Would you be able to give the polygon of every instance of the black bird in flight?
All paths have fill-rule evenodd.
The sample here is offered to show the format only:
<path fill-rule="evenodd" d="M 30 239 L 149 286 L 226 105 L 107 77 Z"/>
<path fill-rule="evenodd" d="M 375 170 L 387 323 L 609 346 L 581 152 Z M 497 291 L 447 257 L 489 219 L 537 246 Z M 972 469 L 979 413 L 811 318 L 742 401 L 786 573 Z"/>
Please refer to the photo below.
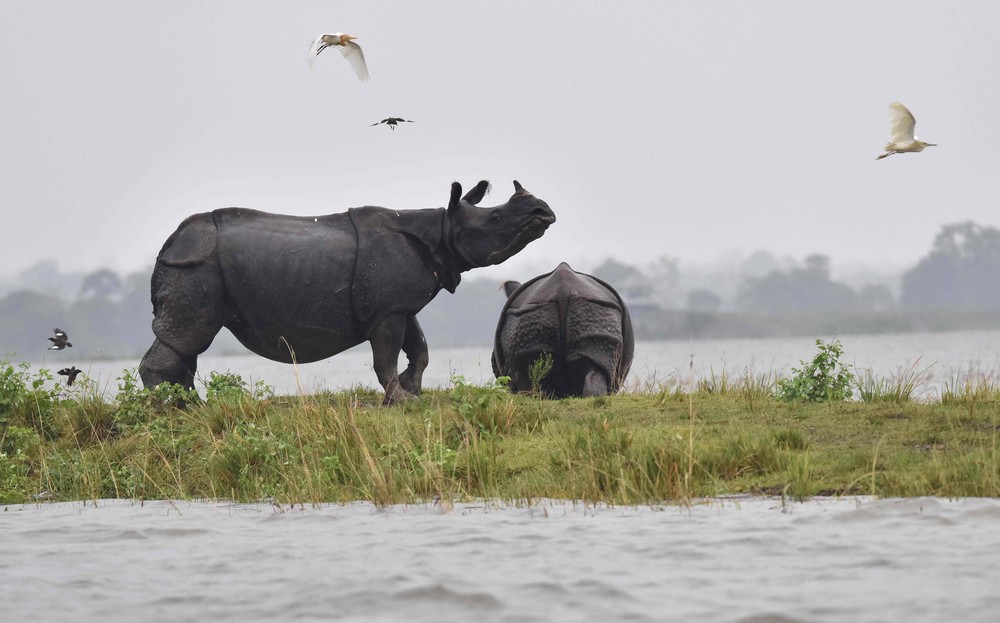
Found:
<path fill-rule="evenodd" d="M 67 347 L 72 347 L 72 344 L 68 340 L 68 335 L 62 330 L 58 328 L 54 329 L 55 336 L 47 338 L 54 343 L 49 349 L 52 350 L 61 350 Z"/>
<path fill-rule="evenodd" d="M 64 368 L 58 371 L 58 375 L 68 376 L 67 380 L 66 385 L 71 386 L 73 385 L 78 374 L 79 374 L 83 371 L 73 366 L 68 368 Z"/>
<path fill-rule="evenodd" d="M 375 126 L 381 124 L 387 124 L 393 131 L 397 124 L 401 122 L 414 122 L 414 121 L 396 117 L 391 117 L 370 125 Z"/>

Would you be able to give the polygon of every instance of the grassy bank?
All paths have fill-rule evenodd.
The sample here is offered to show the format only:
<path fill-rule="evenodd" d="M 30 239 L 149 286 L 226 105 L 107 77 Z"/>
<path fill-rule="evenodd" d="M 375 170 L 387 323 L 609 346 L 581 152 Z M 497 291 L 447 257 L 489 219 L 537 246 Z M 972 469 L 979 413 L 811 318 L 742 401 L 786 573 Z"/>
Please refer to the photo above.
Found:
<path fill-rule="evenodd" d="M 776 398 L 776 381 L 769 376 L 701 379 L 687 388 L 660 386 L 603 398 L 554 401 L 510 394 L 500 386 L 470 386 L 458 379 L 450 390 L 428 391 L 420 400 L 395 407 L 380 407 L 381 392 L 363 389 L 305 397 L 273 397 L 265 387 L 248 388 L 235 376 L 212 375 L 205 399 L 180 410 L 173 405 L 183 396 L 172 390 L 143 391 L 128 373 L 120 381 L 117 396 L 101 396 L 85 383 L 68 394 L 52 390 L 44 372 L 30 379 L 26 370 L 5 366 L 0 374 L 0 503 L 31 502 L 40 494 L 55 501 L 108 498 L 221 498 L 250 501 L 272 498 L 283 503 L 370 500 L 380 504 L 477 498 L 519 501 L 548 497 L 635 504 L 746 492 L 781 494 L 800 499 L 816 495 L 867 494 L 882 496 L 1000 496 L 1000 392 L 988 381 L 957 383 L 933 402 L 913 402 L 897 382 L 883 381 L 884 391 L 869 390 L 866 400 L 816 403 Z"/>

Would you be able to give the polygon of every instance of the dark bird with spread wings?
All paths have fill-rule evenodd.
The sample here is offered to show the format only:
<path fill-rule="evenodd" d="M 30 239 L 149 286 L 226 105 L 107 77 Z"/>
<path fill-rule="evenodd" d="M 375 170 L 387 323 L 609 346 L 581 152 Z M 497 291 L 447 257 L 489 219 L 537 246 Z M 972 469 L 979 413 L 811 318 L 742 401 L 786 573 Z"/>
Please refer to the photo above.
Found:
<path fill-rule="evenodd" d="M 83 371 L 73 366 L 68 368 L 64 368 L 58 371 L 58 375 L 62 375 L 67 377 L 67 381 L 66 383 L 67 387 L 73 385 L 77 376 Z"/>
<path fill-rule="evenodd" d="M 413 123 L 413 120 L 407 120 L 402 118 L 394 117 L 390 117 L 370 125 L 375 126 L 382 124 L 387 124 L 393 131 L 398 123 L 405 122 Z"/>
<path fill-rule="evenodd" d="M 61 350 L 68 347 L 72 347 L 72 343 L 69 342 L 67 333 L 58 328 L 54 328 L 54 337 L 47 338 L 54 344 L 48 348 L 51 350 Z"/>

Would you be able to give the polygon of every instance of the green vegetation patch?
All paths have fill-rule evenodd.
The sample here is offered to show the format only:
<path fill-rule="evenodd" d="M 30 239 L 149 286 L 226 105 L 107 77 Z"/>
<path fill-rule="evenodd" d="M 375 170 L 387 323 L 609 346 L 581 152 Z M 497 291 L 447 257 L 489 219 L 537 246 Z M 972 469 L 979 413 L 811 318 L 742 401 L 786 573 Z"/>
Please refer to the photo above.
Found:
<path fill-rule="evenodd" d="M 868 401 L 784 399 L 771 376 L 703 379 L 687 390 L 676 387 L 588 399 L 545 400 L 535 395 L 512 395 L 501 381 L 478 387 L 456 377 L 450 390 L 427 391 L 421 399 L 393 407 L 380 407 L 378 391 L 364 388 L 306 397 L 275 396 L 264 386 L 249 387 L 236 375 L 211 375 L 205 399 L 177 387 L 140 388 L 133 373 L 125 372 L 113 397 L 102 396 L 85 380 L 70 389 L 54 386 L 45 370 L 30 377 L 26 368 L 0 363 L 0 503 L 23 503 L 38 499 L 74 500 L 107 498 L 275 500 L 284 504 L 369 500 L 379 504 L 487 498 L 519 502 L 544 497 L 624 504 L 643 504 L 739 493 L 781 494 L 801 499 L 815 495 L 867 494 L 883 496 L 1000 496 L 1000 401 L 992 386 L 956 385 L 938 401 L 921 403 L 898 397 Z"/>

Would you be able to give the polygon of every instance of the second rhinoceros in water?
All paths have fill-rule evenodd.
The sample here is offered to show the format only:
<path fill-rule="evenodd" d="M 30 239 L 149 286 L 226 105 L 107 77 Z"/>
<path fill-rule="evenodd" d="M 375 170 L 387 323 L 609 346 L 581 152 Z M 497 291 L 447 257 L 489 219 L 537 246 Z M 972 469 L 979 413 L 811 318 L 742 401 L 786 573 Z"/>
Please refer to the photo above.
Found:
<path fill-rule="evenodd" d="M 386 404 L 413 397 L 421 391 L 422 374 L 428 362 L 427 344 L 415 315 L 443 288 L 454 293 L 464 270 L 501 263 L 541 236 L 556 217 L 548 205 L 514 182 L 515 192 L 505 204 L 490 208 L 476 207 L 490 187 L 484 180 L 462 198 L 460 184 L 453 183 L 448 207 L 399 211 L 377 207 L 352 208 L 346 212 L 316 217 L 286 216 L 233 207 L 190 216 L 168 239 L 158 255 L 151 282 L 155 341 L 140 362 L 139 373 L 147 388 L 166 381 L 192 388 L 198 355 L 207 349 L 220 329 L 225 326 L 250 350 L 269 359 L 284 362 L 311 362 L 327 358 L 367 340 L 372 344 L 374 370 L 384 390 Z M 408 357 L 408 366 L 401 375 L 396 370 L 401 349 Z"/>
<path fill-rule="evenodd" d="M 634 350 L 634 335 L 628 309 L 614 288 L 596 277 L 576 272 L 567 263 L 561 263 L 555 270 L 524 283 L 508 282 L 504 284 L 508 299 L 501 313 L 496 331 L 492 362 L 496 376 L 510 376 L 510 389 L 521 392 L 532 390 L 531 367 L 548 353 L 552 358 L 552 368 L 541 380 L 539 388 L 543 394 L 557 397 L 606 395 L 619 390 L 631 366 Z"/>

